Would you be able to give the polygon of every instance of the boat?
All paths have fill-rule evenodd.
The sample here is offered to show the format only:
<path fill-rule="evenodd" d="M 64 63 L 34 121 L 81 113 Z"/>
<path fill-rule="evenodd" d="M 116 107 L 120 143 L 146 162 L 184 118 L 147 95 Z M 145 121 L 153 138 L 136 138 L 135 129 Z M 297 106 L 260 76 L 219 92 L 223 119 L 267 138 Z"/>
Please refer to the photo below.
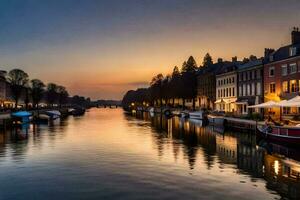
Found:
<path fill-rule="evenodd" d="M 188 118 L 189 118 L 189 112 L 187 111 L 181 111 L 180 113 L 180 117 L 185 119 Z"/>
<path fill-rule="evenodd" d="M 72 115 L 75 116 L 80 116 L 85 114 L 86 110 L 84 108 L 80 107 L 78 107 L 74 108 L 74 110 L 72 111 Z"/>
<path fill-rule="evenodd" d="M 11 116 L 13 120 L 14 124 L 20 124 L 29 123 L 31 119 L 32 114 L 30 112 L 24 111 L 17 111 L 19 112 L 15 112 L 11 114 Z"/>
<path fill-rule="evenodd" d="M 210 125 L 221 127 L 224 127 L 225 121 L 224 117 L 220 116 L 218 116 L 208 115 L 209 126 Z"/>
<path fill-rule="evenodd" d="M 257 128 L 257 132 L 259 135 L 267 140 L 271 140 L 276 142 L 280 142 L 282 144 L 286 143 L 289 144 L 300 144 L 300 127 L 296 126 L 272 126 L 258 125 Z"/>
<path fill-rule="evenodd" d="M 203 111 L 196 111 L 194 112 L 190 112 L 189 115 L 190 119 L 202 120 L 206 120 L 207 118 L 207 114 Z"/>
<path fill-rule="evenodd" d="M 170 109 L 167 108 L 163 110 L 163 114 L 166 116 L 164 117 L 171 118 L 173 115 Z"/>

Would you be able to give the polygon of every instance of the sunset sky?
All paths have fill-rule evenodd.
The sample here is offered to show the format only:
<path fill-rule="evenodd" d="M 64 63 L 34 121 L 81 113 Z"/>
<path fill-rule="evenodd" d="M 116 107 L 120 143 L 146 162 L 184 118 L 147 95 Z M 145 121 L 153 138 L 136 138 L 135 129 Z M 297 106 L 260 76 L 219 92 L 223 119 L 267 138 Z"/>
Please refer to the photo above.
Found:
<path fill-rule="evenodd" d="M 0 65 L 2 69 L 9 70 L 17 67 L 27 72 L 31 78 L 38 78 L 48 82 L 55 82 L 66 86 L 72 95 L 77 94 L 91 97 L 93 99 L 120 99 L 127 90 L 147 85 L 153 75 L 161 72 L 165 74 L 170 72 L 175 65 L 180 66 L 188 56 L 193 55 L 200 65 L 205 52 L 209 52 L 215 60 L 219 57 L 226 59 L 236 56 L 240 59 L 251 54 L 262 56 L 264 48 L 277 48 L 290 42 L 290 31 L 293 26 L 300 26 L 300 0 L 270 0 L 260 1 L 226 0 L 206 1 L 194 0 L 60 0 L 0 0 Z"/>

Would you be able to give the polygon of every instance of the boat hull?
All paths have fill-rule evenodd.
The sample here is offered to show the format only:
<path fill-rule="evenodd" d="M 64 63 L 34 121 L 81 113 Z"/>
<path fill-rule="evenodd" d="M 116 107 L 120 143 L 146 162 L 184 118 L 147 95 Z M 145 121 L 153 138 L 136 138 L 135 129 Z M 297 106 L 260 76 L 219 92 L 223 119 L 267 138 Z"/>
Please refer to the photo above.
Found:
<path fill-rule="evenodd" d="M 264 138 L 267 140 L 273 141 L 284 145 L 285 144 L 300 144 L 300 129 L 298 128 L 291 128 L 293 129 L 276 127 L 274 128 L 271 129 L 273 130 L 269 133 L 267 133 L 261 128 L 257 128 L 257 132 L 259 135 L 259 136 Z"/>

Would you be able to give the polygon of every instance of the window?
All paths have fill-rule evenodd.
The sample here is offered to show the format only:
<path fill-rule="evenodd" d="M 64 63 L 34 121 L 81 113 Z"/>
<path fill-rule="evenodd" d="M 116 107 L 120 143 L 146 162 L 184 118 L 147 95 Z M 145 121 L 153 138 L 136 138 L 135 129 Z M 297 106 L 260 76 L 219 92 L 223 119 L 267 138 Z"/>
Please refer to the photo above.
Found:
<path fill-rule="evenodd" d="M 269 68 L 269 77 L 273 77 L 275 73 L 275 67 L 273 66 Z"/>
<path fill-rule="evenodd" d="M 288 72 L 287 71 L 287 65 L 286 64 L 281 66 L 282 70 L 282 76 L 286 76 Z"/>
<path fill-rule="evenodd" d="M 247 84 L 247 96 L 251 95 L 250 94 L 250 84 Z"/>
<path fill-rule="evenodd" d="M 236 78 L 232 77 L 232 83 L 234 83 L 235 79 Z"/>
<path fill-rule="evenodd" d="M 226 97 L 228 97 L 228 88 L 226 88 Z"/>
<path fill-rule="evenodd" d="M 220 90 L 218 90 L 218 97 L 220 97 Z"/>
<path fill-rule="evenodd" d="M 254 81 L 255 77 L 255 71 L 252 71 L 252 78 Z"/>
<path fill-rule="evenodd" d="M 290 47 L 290 56 L 295 56 L 296 54 L 296 47 Z"/>
<path fill-rule="evenodd" d="M 247 79 L 250 80 L 251 78 L 251 74 L 249 70 L 247 73 Z"/>
<path fill-rule="evenodd" d="M 256 94 L 259 95 L 261 95 L 261 83 L 259 81 L 256 86 L 257 86 Z"/>
<path fill-rule="evenodd" d="M 251 86 L 251 95 L 255 95 L 255 83 L 252 83 Z"/>
<path fill-rule="evenodd" d="M 290 74 L 296 73 L 297 71 L 297 67 L 296 63 L 293 63 L 289 65 L 290 67 Z"/>
<path fill-rule="evenodd" d="M 284 93 L 288 93 L 288 81 L 283 81 L 282 86 L 282 90 Z"/>
<path fill-rule="evenodd" d="M 243 80 L 246 81 L 246 72 L 243 72 Z"/>
<path fill-rule="evenodd" d="M 235 96 L 235 88 L 232 88 L 232 96 Z"/>
<path fill-rule="evenodd" d="M 229 78 L 229 82 L 231 85 L 231 78 Z"/>
<path fill-rule="evenodd" d="M 258 79 L 261 78 L 261 70 L 258 69 L 256 72 L 256 76 Z"/>
<path fill-rule="evenodd" d="M 231 88 L 229 88 L 229 95 L 231 98 Z"/>
<path fill-rule="evenodd" d="M 269 88 L 270 93 L 275 93 L 275 83 L 270 83 Z"/>
<path fill-rule="evenodd" d="M 295 92 L 297 92 L 297 87 L 296 80 L 291 80 L 290 83 L 290 91 L 294 93 Z"/>
<path fill-rule="evenodd" d="M 243 95 L 242 90 L 242 86 L 239 86 L 239 96 L 242 96 Z"/>
<path fill-rule="evenodd" d="M 246 84 L 243 84 L 243 96 L 246 96 Z"/>

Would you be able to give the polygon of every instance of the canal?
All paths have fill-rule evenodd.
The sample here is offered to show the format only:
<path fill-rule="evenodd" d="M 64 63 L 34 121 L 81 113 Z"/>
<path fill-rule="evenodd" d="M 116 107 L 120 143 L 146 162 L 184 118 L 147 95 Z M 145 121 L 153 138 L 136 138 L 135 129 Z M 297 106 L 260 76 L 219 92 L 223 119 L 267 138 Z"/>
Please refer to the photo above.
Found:
<path fill-rule="evenodd" d="M 300 150 L 256 140 L 255 134 L 247 133 L 227 132 L 209 127 L 201 127 L 201 123 L 185 121 L 178 118 L 166 119 L 160 116 L 151 117 L 147 114 L 135 114 L 134 116 L 126 114 L 120 109 L 92 109 L 81 117 L 71 117 L 54 123 L 50 125 L 32 125 L 11 130 L 3 130 L 0 134 L 0 199 L 170 199 L 300 199 Z"/>

